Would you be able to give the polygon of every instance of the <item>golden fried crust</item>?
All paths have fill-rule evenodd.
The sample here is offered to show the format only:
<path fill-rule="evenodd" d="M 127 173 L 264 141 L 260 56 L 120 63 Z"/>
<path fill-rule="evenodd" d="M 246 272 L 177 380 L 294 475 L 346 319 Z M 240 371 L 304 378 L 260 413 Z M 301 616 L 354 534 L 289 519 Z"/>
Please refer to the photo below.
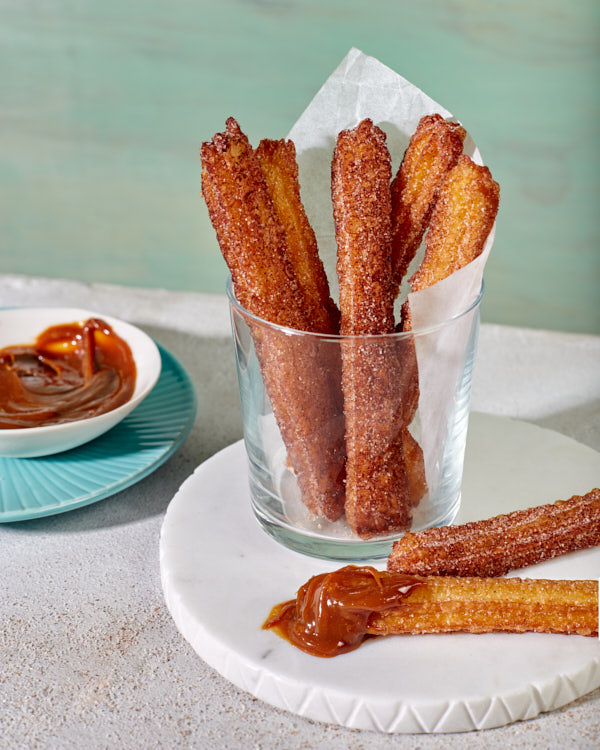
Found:
<path fill-rule="evenodd" d="M 262 627 L 273 631 L 297 647 L 315 656 L 331 657 L 356 649 L 367 636 L 409 635 L 456 632 L 480 633 L 501 632 L 532 632 L 596 636 L 598 632 L 598 582 L 591 580 L 563 580 L 483 578 L 426 577 L 379 571 L 369 566 L 347 566 L 335 571 L 314 576 L 298 589 L 296 598 L 274 606 Z"/>
<path fill-rule="evenodd" d="M 364 538 L 393 532 L 410 526 L 411 514 L 404 460 L 401 426 L 403 403 L 395 342 L 350 338 L 342 342 L 342 377 L 346 426 L 346 518 L 353 531 Z M 385 134 L 369 120 L 364 120 L 353 130 L 342 131 L 338 136 L 332 167 L 332 189 L 336 238 L 338 247 L 337 266 L 340 291 L 341 331 L 344 335 L 383 334 L 394 332 L 393 297 L 391 283 L 390 224 L 391 201 L 390 190 L 391 161 L 385 142 Z"/>
<path fill-rule="evenodd" d="M 255 324 L 251 329 L 266 389 L 301 492 L 302 501 L 313 514 L 334 521 L 343 515 L 345 464 L 344 420 L 341 388 L 341 366 L 338 348 L 326 340 L 288 335 L 278 329 L 267 329 Z"/>
<path fill-rule="evenodd" d="M 425 473 L 424 459 L 423 452 L 419 444 L 409 431 L 407 427 L 402 426 L 402 440 L 407 476 L 409 497 L 411 506 L 416 507 L 428 490 Z"/>
<path fill-rule="evenodd" d="M 316 237 L 307 217 L 301 200 L 295 147 L 292 141 L 266 139 L 261 141 L 256 151 L 276 213 L 284 229 L 286 237 L 286 255 L 292 266 L 304 295 L 309 319 L 309 330 L 320 333 L 333 334 L 339 333 L 339 310 L 331 298 L 328 281 L 318 251 Z"/>
<path fill-rule="evenodd" d="M 422 117 L 404 155 L 402 163 L 391 185 L 392 203 L 392 271 L 397 290 L 421 242 L 435 202 L 440 181 L 444 174 L 455 165 L 462 151 L 466 131 L 459 124 L 448 122 L 437 114 Z"/>
<path fill-rule="evenodd" d="M 394 330 L 393 313 L 393 298 L 391 286 L 391 195 L 390 191 L 391 161 L 385 142 L 385 134 L 368 119 L 362 121 L 355 129 L 342 131 L 338 137 L 332 165 L 332 195 L 337 247 L 337 270 L 340 289 L 341 335 L 374 334 L 390 333 Z"/>
<path fill-rule="evenodd" d="M 591 580 L 574 580 L 570 581 L 509 578 L 463 578 L 435 577 L 423 578 L 424 585 L 415 587 L 395 608 L 386 612 L 372 614 L 368 624 L 368 633 L 375 635 L 414 634 L 458 632 L 480 633 L 495 632 L 527 632 L 573 634 L 595 637 L 598 633 L 598 582 Z"/>
<path fill-rule="evenodd" d="M 410 533 L 394 544 L 387 566 L 390 571 L 421 575 L 458 576 L 500 576 L 511 570 L 526 567 L 569 552 L 600 544 L 600 489 L 594 489 L 583 496 L 574 496 L 570 499 L 494 517 L 486 520 Z"/>
<path fill-rule="evenodd" d="M 232 275 L 236 297 L 243 307 L 262 319 L 284 326 L 305 330 L 310 329 L 310 319 L 306 310 L 304 296 L 297 282 L 294 271 L 285 254 L 285 233 L 277 216 L 257 157 L 235 120 L 227 120 L 227 129 L 202 146 L 203 192 L 222 252 Z M 313 514 L 335 520 L 343 514 L 344 491 L 344 433 L 340 383 L 341 378 L 339 356 L 306 337 L 289 336 L 276 329 L 270 329 L 254 321 L 249 321 L 266 389 L 291 463 L 296 474 L 303 501 Z"/>
<path fill-rule="evenodd" d="M 306 329 L 308 324 L 304 306 L 304 300 L 292 267 L 285 255 L 285 237 L 283 229 L 275 214 L 269 192 L 257 158 L 247 139 L 233 118 L 228 118 L 226 132 L 216 134 L 211 141 L 204 143 L 201 148 L 202 168 L 202 190 L 221 250 L 231 273 L 237 299 L 250 312 L 268 321 L 301 330 Z"/>
<path fill-rule="evenodd" d="M 467 155 L 461 155 L 456 164 L 442 179 L 426 238 L 426 250 L 423 262 L 411 279 L 411 290 L 415 292 L 428 287 L 447 277 L 479 256 L 495 220 L 499 203 L 499 185 L 493 180 L 488 167 L 476 165 Z"/>
<path fill-rule="evenodd" d="M 440 130 L 446 129 L 445 157 L 437 163 L 439 173 L 427 187 L 432 193 L 433 211 L 426 239 L 426 250 L 423 262 L 411 279 L 411 291 L 415 292 L 428 287 L 444 278 L 473 260 L 482 252 L 484 244 L 494 222 L 498 207 L 499 189 L 487 168 L 478 166 L 466 155 L 459 156 L 465 134 L 463 128 L 445 122 L 440 118 L 426 124 L 425 131 L 437 131 L 437 138 L 441 137 Z M 405 372 L 413 373 L 412 381 L 405 376 L 405 403 L 413 405 L 413 412 L 405 413 L 406 425 L 412 420 L 419 398 L 418 368 L 414 346 L 408 343 L 403 354 Z M 407 299 L 403 304 L 401 330 L 407 332 L 413 330 L 410 304 Z M 414 483 L 418 481 L 420 463 L 416 457 L 409 467 L 409 475 L 414 475 L 410 481 Z M 435 153 L 435 146 L 442 150 L 436 138 L 428 141 L 427 136 L 417 137 L 418 131 L 415 135 L 415 142 L 418 147 L 423 139 Z M 423 229 L 429 216 L 425 211 Z M 406 265 L 413 259 L 409 256 Z"/>

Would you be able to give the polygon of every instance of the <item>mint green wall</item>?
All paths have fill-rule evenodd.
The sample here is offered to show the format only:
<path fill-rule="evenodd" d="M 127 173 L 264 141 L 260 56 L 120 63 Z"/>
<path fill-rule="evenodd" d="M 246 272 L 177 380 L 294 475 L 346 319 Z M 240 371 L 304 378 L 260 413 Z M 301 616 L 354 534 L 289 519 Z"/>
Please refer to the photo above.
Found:
<path fill-rule="evenodd" d="M 599 101 L 600 4 L 595 0 L 509 0 L 490 2 L 471 0 L 371 1 L 360 0 L 219 2 L 172 0 L 0 0 L 0 271 L 221 293 L 226 273 L 200 195 L 199 144 L 221 128 L 227 115 L 234 114 L 255 143 L 260 137 L 282 137 L 352 45 L 380 59 L 455 113 L 472 133 L 503 191 L 496 244 L 486 271 L 487 295 L 483 318 L 488 321 L 600 334 Z"/>

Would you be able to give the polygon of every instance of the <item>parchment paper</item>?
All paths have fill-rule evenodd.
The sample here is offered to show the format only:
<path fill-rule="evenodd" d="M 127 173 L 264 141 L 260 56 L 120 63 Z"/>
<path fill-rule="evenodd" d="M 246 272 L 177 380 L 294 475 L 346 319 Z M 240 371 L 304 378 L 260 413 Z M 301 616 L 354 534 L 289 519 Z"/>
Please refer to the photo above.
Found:
<path fill-rule="evenodd" d="M 321 254 L 334 297 L 339 296 L 335 269 L 336 249 L 331 199 L 331 163 L 337 134 L 343 129 L 355 127 L 363 118 L 369 117 L 386 132 L 388 145 L 392 158 L 392 174 L 396 173 L 406 148 L 420 118 L 427 114 L 438 113 L 448 119 L 455 120 L 452 114 L 411 83 L 374 58 L 353 47 L 321 88 L 291 130 L 288 136 L 295 143 L 298 159 L 302 197 L 308 215 L 316 234 Z M 442 407 L 452 395 L 463 364 L 457 353 L 463 349 L 469 332 L 464 324 L 454 327 L 441 337 L 437 336 L 434 344 L 425 337 L 417 337 L 416 342 L 421 394 L 419 404 L 421 443 L 424 449 L 428 482 L 439 468 L 433 465 L 445 435 L 438 416 Z M 450 319 L 469 307 L 479 294 L 485 265 L 493 242 L 493 228 L 482 255 L 466 267 L 428 289 L 409 295 L 414 330 L 428 327 Z M 482 164 L 481 156 L 471 136 L 467 134 L 463 151 L 477 163 Z M 421 246 L 406 276 L 407 280 L 422 261 L 424 251 Z M 397 312 L 408 291 L 404 282 L 396 308 Z"/>

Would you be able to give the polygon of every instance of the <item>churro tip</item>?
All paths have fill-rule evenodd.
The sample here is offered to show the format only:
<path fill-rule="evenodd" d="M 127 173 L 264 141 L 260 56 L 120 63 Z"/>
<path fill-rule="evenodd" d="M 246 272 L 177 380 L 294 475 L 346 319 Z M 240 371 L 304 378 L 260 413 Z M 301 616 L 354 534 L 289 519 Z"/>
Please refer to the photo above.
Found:
<path fill-rule="evenodd" d="M 248 140 L 234 117 L 230 117 L 226 121 L 224 131 L 215 133 L 211 139 L 202 143 L 200 150 L 200 156 L 203 161 L 209 157 L 210 153 L 224 153 L 229 147 L 233 139 L 240 140 Z"/>
<path fill-rule="evenodd" d="M 226 119 L 226 134 L 233 136 L 237 136 L 242 135 L 241 129 L 236 119 L 232 115 Z"/>

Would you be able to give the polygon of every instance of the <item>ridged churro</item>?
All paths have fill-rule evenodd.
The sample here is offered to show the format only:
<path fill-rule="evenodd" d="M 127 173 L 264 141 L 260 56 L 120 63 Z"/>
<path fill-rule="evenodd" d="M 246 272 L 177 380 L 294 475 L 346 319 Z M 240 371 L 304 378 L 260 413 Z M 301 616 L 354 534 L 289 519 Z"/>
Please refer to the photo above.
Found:
<path fill-rule="evenodd" d="M 496 217 L 499 201 L 499 188 L 486 167 L 478 166 L 467 155 L 460 155 L 454 166 L 445 172 L 434 191 L 437 195 L 425 241 L 426 247 L 425 256 L 419 268 L 410 280 L 411 292 L 417 292 L 430 286 L 463 267 L 480 255 Z M 410 424 L 417 407 L 419 396 L 418 362 L 414 342 L 408 341 L 403 351 L 403 371 L 412 374 L 412 380 L 406 376 L 405 402 L 413 405 L 413 412 L 405 413 L 406 425 Z M 402 307 L 401 330 L 407 332 L 413 329 L 410 301 L 406 300 Z M 458 149 L 458 141 L 462 144 L 464 133 L 461 128 L 452 134 L 457 140 L 453 148 Z M 418 464 L 414 458 L 412 472 Z"/>
<path fill-rule="evenodd" d="M 391 160 L 386 144 L 386 134 L 368 119 L 363 121 L 354 129 L 341 131 L 338 136 L 332 163 L 332 193 L 337 249 L 337 269 L 340 286 L 341 334 L 348 335 L 386 334 L 394 331 L 393 300 L 391 289 L 391 265 L 390 252 L 391 230 L 391 195 L 390 188 Z"/>
<path fill-rule="evenodd" d="M 285 254 L 285 233 L 273 209 L 272 201 L 257 158 L 245 135 L 234 118 L 228 118 L 225 132 L 214 135 L 212 140 L 203 144 L 201 149 L 202 169 L 202 190 L 222 253 L 230 270 L 237 299 L 250 312 L 270 322 L 302 330 L 308 327 L 304 299 L 293 269 Z"/>
<path fill-rule="evenodd" d="M 340 292 L 341 334 L 349 337 L 393 333 L 394 327 L 391 269 L 391 161 L 383 132 L 367 119 L 352 130 L 342 131 L 338 136 L 332 164 L 332 196 L 337 248 L 337 269 Z M 353 531 L 364 538 L 410 527 L 411 516 L 402 440 L 402 392 L 393 340 L 350 338 L 342 342 L 342 377 L 346 426 L 346 518 Z"/>
<path fill-rule="evenodd" d="M 499 201 L 499 185 L 493 180 L 489 168 L 475 164 L 467 155 L 461 155 L 455 166 L 446 173 L 439 186 L 437 200 L 431 216 L 430 225 L 426 237 L 425 257 L 419 268 L 410 280 L 412 293 L 424 289 L 443 279 L 469 263 L 481 254 L 496 217 Z"/>
<path fill-rule="evenodd" d="M 401 165 L 392 183 L 392 269 L 394 281 L 397 290 L 421 242 L 437 197 L 438 186 L 443 175 L 455 165 L 462 151 L 466 132 L 459 124 L 448 122 L 438 114 L 432 114 L 421 118 L 405 152 Z"/>
<path fill-rule="evenodd" d="M 402 439 L 408 487 L 408 494 L 411 506 L 417 506 L 427 491 L 428 489 L 425 472 L 424 459 L 422 448 L 406 426 L 402 426 Z"/>
<path fill-rule="evenodd" d="M 234 118 L 228 118 L 226 130 L 202 145 L 202 189 L 224 258 L 230 270 L 236 299 L 254 317 L 248 319 L 265 387 L 305 504 L 312 513 L 335 521 L 345 512 L 350 529 L 364 539 L 410 529 L 413 509 L 427 492 L 423 451 L 410 429 L 419 401 L 418 369 L 414 341 L 394 335 L 394 297 L 429 220 L 424 262 L 411 279 L 411 291 L 417 291 L 440 280 L 478 255 L 494 221 L 498 203 L 498 188 L 488 170 L 459 155 L 466 132 L 459 124 L 445 122 L 438 114 L 421 118 L 393 183 L 385 134 L 368 119 L 338 135 L 332 166 L 332 191 L 340 298 L 339 311 L 332 299 L 314 233 L 302 205 L 294 143 L 283 140 L 263 140 L 255 152 Z M 338 345 L 325 336 L 295 337 L 287 329 L 346 337 Z M 404 304 L 402 331 L 412 330 L 408 303 Z"/>
<path fill-rule="evenodd" d="M 311 331 L 320 333 L 335 334 L 339 333 L 340 313 L 331 297 L 327 278 L 318 251 L 316 237 L 307 217 L 301 200 L 295 146 L 291 140 L 272 140 L 264 139 L 260 143 L 256 151 L 276 213 L 284 229 L 286 237 L 286 256 L 294 270 L 299 284 L 303 292 Z"/>
<path fill-rule="evenodd" d="M 438 114 L 425 116 L 421 118 L 405 152 L 401 165 L 391 185 L 392 207 L 392 271 L 395 296 L 411 261 L 421 243 L 437 198 L 438 190 L 442 178 L 456 163 L 462 151 L 466 131 L 459 124 L 448 122 Z M 415 372 L 411 377 L 404 376 L 405 388 L 405 402 L 412 406 L 405 410 L 404 420 L 406 425 L 410 424 L 416 410 L 419 396 L 418 375 L 414 342 L 408 340 L 403 347 L 401 368 L 404 373 Z M 414 505 L 427 491 L 425 477 L 423 453 L 418 443 L 413 441 L 410 461 L 407 461 L 407 473 Z M 405 331 L 411 330 L 409 307 L 405 305 L 403 309 Z"/>
<path fill-rule="evenodd" d="M 373 616 L 368 622 L 368 634 L 376 635 L 442 633 L 459 632 L 478 633 L 501 632 L 515 633 L 530 632 L 596 636 L 598 632 L 598 580 L 564 580 L 501 578 L 466 578 L 430 576 L 423 579 L 424 585 L 416 588 L 394 609 Z"/>
<path fill-rule="evenodd" d="M 594 489 L 583 496 L 574 496 L 569 499 L 493 517 L 485 520 L 409 533 L 395 543 L 388 559 L 388 567 L 390 571 L 422 575 L 456 576 L 496 576 L 544 561 L 569 552 L 600 544 L 600 489 Z"/>
<path fill-rule="evenodd" d="M 369 566 L 347 566 L 333 572 L 316 575 L 299 588 L 295 599 L 276 605 L 263 625 L 264 629 L 271 629 L 297 647 L 314 656 L 330 657 L 356 649 L 366 636 L 446 633 L 533 632 L 593 636 L 598 634 L 598 582 L 591 580 L 551 580 L 491 578 L 424 577 L 381 571 Z"/>
<path fill-rule="evenodd" d="M 257 156 L 234 119 L 227 120 L 227 129 L 202 146 L 202 189 L 223 255 L 231 272 L 236 298 L 245 309 L 266 321 L 299 330 L 311 330 L 311 318 L 293 268 L 286 256 L 285 232 L 276 213 Z M 344 426 L 339 382 L 335 382 L 335 372 L 340 370 L 339 358 L 323 348 L 318 341 L 307 341 L 305 337 L 293 336 L 250 320 L 251 329 L 267 392 L 292 466 L 296 474 L 303 501 L 313 514 L 335 520 L 343 513 L 344 491 Z"/>

